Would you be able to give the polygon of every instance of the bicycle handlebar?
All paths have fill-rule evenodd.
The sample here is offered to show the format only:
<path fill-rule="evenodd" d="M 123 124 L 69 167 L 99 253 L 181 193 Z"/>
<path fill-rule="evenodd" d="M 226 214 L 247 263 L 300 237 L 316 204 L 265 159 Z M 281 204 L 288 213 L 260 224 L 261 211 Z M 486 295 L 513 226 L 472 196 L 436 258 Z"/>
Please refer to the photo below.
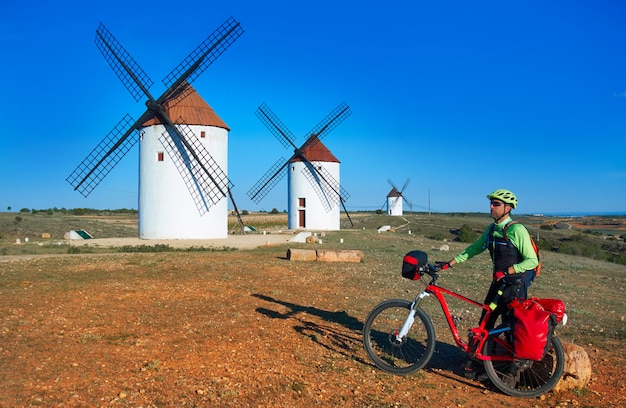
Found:
<path fill-rule="evenodd" d="M 424 272 L 429 275 L 432 279 L 432 283 L 436 282 L 436 281 L 439 277 L 440 276 L 436 273 L 441 269 L 438 269 L 435 265 L 428 263 L 424 269 Z"/>

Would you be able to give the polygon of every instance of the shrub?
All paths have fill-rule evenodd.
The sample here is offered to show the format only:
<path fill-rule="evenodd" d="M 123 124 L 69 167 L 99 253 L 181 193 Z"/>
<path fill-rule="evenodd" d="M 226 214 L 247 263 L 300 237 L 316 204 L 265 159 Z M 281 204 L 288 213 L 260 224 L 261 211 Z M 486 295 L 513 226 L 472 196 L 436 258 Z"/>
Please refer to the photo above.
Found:
<path fill-rule="evenodd" d="M 438 241 L 442 241 L 449 238 L 449 235 L 444 232 L 440 231 L 430 231 L 426 233 L 426 236 L 430 239 Z"/>
<path fill-rule="evenodd" d="M 460 228 L 459 233 L 457 239 L 459 242 L 470 243 L 475 241 L 478 237 L 478 233 L 474 231 L 470 225 L 466 224 L 465 224 Z"/>

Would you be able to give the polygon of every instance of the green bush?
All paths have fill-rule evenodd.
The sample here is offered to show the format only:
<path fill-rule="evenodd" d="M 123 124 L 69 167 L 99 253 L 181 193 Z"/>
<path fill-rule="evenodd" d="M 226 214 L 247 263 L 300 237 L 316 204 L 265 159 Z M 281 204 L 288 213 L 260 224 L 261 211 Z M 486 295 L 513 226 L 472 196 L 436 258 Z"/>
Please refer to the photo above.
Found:
<path fill-rule="evenodd" d="M 606 259 L 606 253 L 602 250 L 601 246 L 595 243 L 591 242 L 586 242 L 578 240 L 569 240 L 571 241 L 566 241 L 561 244 L 558 250 L 559 253 L 581 256 L 589 258 L 602 260 Z"/>
<path fill-rule="evenodd" d="M 479 234 L 475 231 L 473 229 L 470 225 L 466 224 L 464 224 L 460 229 L 458 234 L 457 241 L 466 243 L 470 243 L 475 241 L 479 236 Z"/>

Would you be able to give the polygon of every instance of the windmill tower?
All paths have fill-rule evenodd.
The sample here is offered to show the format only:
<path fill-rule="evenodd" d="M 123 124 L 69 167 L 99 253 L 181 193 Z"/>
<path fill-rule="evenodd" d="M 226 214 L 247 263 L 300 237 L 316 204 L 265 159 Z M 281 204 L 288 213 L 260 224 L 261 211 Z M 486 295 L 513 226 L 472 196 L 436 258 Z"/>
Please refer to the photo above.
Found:
<path fill-rule="evenodd" d="M 295 138 L 291 132 L 265 104 L 260 105 L 255 114 L 285 148 L 294 147 L 294 153 L 288 161 L 281 157 L 248 192 L 249 196 L 257 205 L 284 176 L 287 167 L 288 179 L 288 229 L 333 230 L 340 230 L 340 205 L 344 209 L 350 222 L 352 223 L 344 203 L 350 196 L 340 185 L 340 162 L 320 140 L 324 137 L 352 113 L 346 104 L 342 103 L 309 132 L 304 144 L 299 148 L 294 142 Z"/>
<path fill-rule="evenodd" d="M 411 205 L 406 199 L 403 194 L 410 181 L 408 178 L 401 190 L 398 190 L 395 186 L 392 181 L 388 179 L 389 184 L 392 186 L 392 189 L 387 196 L 387 202 L 386 200 L 387 210 L 387 215 L 394 216 L 403 216 L 403 201 L 407 201 L 407 204 Z"/>
<path fill-rule="evenodd" d="M 239 214 L 231 193 L 232 185 L 226 174 L 227 165 L 228 127 L 190 84 L 244 32 L 239 23 L 230 18 L 208 37 L 173 70 L 162 80 L 167 88 L 156 100 L 150 93 L 151 80 L 102 23 L 96 31 L 95 43 L 116 74 L 136 101 L 147 96 L 146 110 L 136 122 L 128 113 L 68 177 L 67 181 L 86 198 L 92 191 L 139 140 L 139 237 L 147 239 L 205 239 L 226 237 L 228 220 L 227 201 L 229 196 L 238 216 Z"/>

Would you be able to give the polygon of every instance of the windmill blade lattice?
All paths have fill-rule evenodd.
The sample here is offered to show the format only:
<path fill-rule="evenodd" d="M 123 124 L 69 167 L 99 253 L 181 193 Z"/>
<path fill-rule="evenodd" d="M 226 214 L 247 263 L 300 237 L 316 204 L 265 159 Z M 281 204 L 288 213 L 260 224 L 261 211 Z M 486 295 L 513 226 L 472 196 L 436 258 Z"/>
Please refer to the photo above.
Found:
<path fill-rule="evenodd" d="M 310 140 L 311 136 L 316 136 L 320 140 L 330 133 L 334 129 L 348 117 L 351 113 L 349 106 L 344 102 L 343 102 L 338 106 L 315 126 L 306 136 Z"/>
<path fill-rule="evenodd" d="M 201 216 L 208 211 L 211 204 L 216 204 L 225 197 L 229 189 L 233 187 L 226 175 L 207 150 L 199 141 L 188 126 L 181 121 L 176 125 L 177 132 L 164 132 L 159 140 L 176 166 L 188 189 Z"/>
<path fill-rule="evenodd" d="M 167 130 L 167 136 L 159 139 L 172 158 L 192 195 L 200 212 L 222 199 L 227 193 L 233 201 L 231 191 L 232 185 L 223 171 L 200 142 L 193 135 L 189 136 L 184 133 L 190 131 L 180 124 L 174 124 L 165 109 L 164 102 L 176 97 L 178 102 L 191 89 L 189 85 L 229 47 L 244 32 L 239 23 L 231 17 L 210 35 L 163 80 L 168 88 L 156 101 L 148 91 L 153 82 L 124 48 L 101 22 L 96 32 L 95 44 L 118 77 L 137 102 L 144 95 L 149 99 L 146 103 L 147 109 L 138 121 L 134 122 L 127 114 L 66 180 L 86 197 L 137 142 L 138 129 L 148 120 L 156 117 Z M 194 197 L 201 193 L 203 197 Z"/>
<path fill-rule="evenodd" d="M 185 82 L 190 84 L 209 66 L 235 41 L 245 32 L 238 22 L 231 17 L 210 35 L 193 51 L 174 69 L 163 79 L 163 83 L 169 88 L 176 88 L 180 83 Z"/>
<path fill-rule="evenodd" d="M 101 22 L 96 32 L 95 44 L 120 80 L 130 93 L 137 102 L 147 93 L 153 82 L 135 61 L 125 49 Z"/>
<path fill-rule="evenodd" d="M 138 133 L 134 126 L 134 120 L 127 114 L 122 119 L 77 167 L 66 179 L 74 188 L 86 198 L 93 190 L 117 164 L 137 142 L 139 138 Z"/>
<path fill-rule="evenodd" d="M 332 176 L 324 167 L 320 166 L 312 170 L 311 168 L 312 164 L 309 164 L 302 169 L 301 172 L 308 180 L 322 203 L 326 211 L 327 212 L 331 211 L 331 203 L 338 206 L 343 201 L 347 200 L 350 196 L 344 188 L 340 186 L 339 182 L 335 179 Z"/>
<path fill-rule="evenodd" d="M 255 113 L 256 115 L 266 127 L 285 148 L 293 147 L 294 148 L 298 148 L 295 144 L 295 137 L 293 134 L 274 113 L 265 103 L 261 104 Z"/>
<path fill-rule="evenodd" d="M 264 102 L 259 107 L 255 113 L 260 120 L 284 147 L 294 147 L 294 154 L 291 158 L 299 158 L 309 165 L 310 162 L 303 152 L 304 148 L 314 141 L 319 134 L 325 136 L 337 126 L 351 114 L 349 107 L 343 102 L 329 114 L 307 135 L 307 140 L 299 149 L 294 142 L 295 138 L 293 134 Z M 288 162 L 281 163 L 281 157 L 248 192 L 248 196 L 258 204 L 280 180 L 285 174 L 280 174 L 280 170 L 287 166 Z M 330 187 L 330 184 L 326 183 L 323 187 Z M 313 165 L 313 171 L 318 171 Z"/>
<path fill-rule="evenodd" d="M 285 176 L 286 172 L 282 171 L 287 165 L 289 163 L 281 156 L 274 164 L 251 188 L 247 193 L 251 200 L 258 204 L 272 189 Z"/>

